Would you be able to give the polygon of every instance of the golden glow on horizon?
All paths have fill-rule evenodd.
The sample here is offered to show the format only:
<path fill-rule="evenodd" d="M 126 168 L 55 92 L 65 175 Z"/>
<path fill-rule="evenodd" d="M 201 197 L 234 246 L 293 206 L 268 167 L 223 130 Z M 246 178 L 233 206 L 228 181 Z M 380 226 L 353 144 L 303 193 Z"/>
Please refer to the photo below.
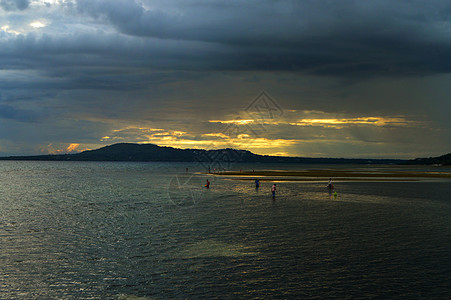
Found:
<path fill-rule="evenodd" d="M 79 146 L 79 144 L 75 143 L 71 144 L 70 144 L 68 148 L 66 150 L 67 152 L 71 152 L 76 151 Z"/>
<path fill-rule="evenodd" d="M 229 136 L 224 133 L 209 133 L 198 135 L 197 136 L 184 131 L 174 130 L 153 131 L 151 128 L 137 127 L 125 127 L 127 128 L 113 130 L 113 136 L 104 136 L 100 141 L 108 141 L 127 142 L 134 139 L 137 143 L 143 144 L 152 143 L 161 146 L 165 146 L 179 148 L 216 149 L 226 148 L 245 149 L 256 153 L 270 155 L 276 154 L 281 155 L 287 154 L 283 148 L 295 144 L 299 141 L 292 139 L 273 139 L 261 137 L 255 138 L 248 134 L 242 133 L 234 137 Z M 121 134 L 126 134 L 122 138 Z"/>
<path fill-rule="evenodd" d="M 209 133 L 207 134 L 202 134 L 202 137 L 216 137 L 224 139 L 226 139 L 231 138 L 223 133 Z"/>
<path fill-rule="evenodd" d="M 304 126 L 317 126 L 342 129 L 345 126 L 353 125 L 376 126 L 416 126 L 421 125 L 421 122 L 411 121 L 401 116 L 397 117 L 365 117 L 343 118 L 337 117 L 333 114 L 319 111 L 302 111 L 301 113 L 310 117 L 310 118 L 294 119 L 294 115 L 286 116 L 284 118 L 274 119 L 242 119 L 238 118 L 234 120 L 209 120 L 210 123 L 233 124 L 238 126 L 243 125 L 258 126 L 275 125 L 273 126 L 281 125 Z M 296 113 L 296 110 L 286 110 L 290 113 Z"/>
<path fill-rule="evenodd" d="M 212 123 L 229 124 L 238 125 L 236 126 L 243 125 L 255 125 L 259 126 L 266 125 L 274 125 L 287 124 L 287 121 L 282 120 L 262 119 L 242 119 L 238 118 L 234 120 L 209 120 L 208 122 Z"/>
<path fill-rule="evenodd" d="M 274 140 L 263 138 L 258 138 L 256 139 L 230 139 L 221 141 L 215 140 L 198 140 L 176 139 L 168 140 L 170 139 L 163 140 L 153 139 L 147 142 L 139 142 L 142 144 L 152 143 L 160 146 L 164 146 L 178 148 L 207 149 L 207 150 L 228 148 L 248 150 L 254 153 L 262 155 L 285 156 L 290 156 L 289 152 L 279 151 L 280 148 L 296 144 L 299 141 L 293 140 L 284 140 L 280 139 Z"/>
<path fill-rule="evenodd" d="M 254 119 L 242 118 L 219 120 L 208 120 L 209 123 L 217 123 L 230 125 L 234 128 L 227 127 L 221 131 L 202 133 L 212 128 L 193 129 L 189 126 L 179 127 L 186 130 L 175 129 L 166 129 L 132 125 L 112 130 L 109 134 L 102 137 L 100 141 L 105 142 L 120 142 L 151 143 L 161 146 L 180 148 L 215 149 L 230 148 L 248 150 L 258 154 L 284 156 L 297 156 L 306 154 L 303 152 L 313 153 L 310 149 L 317 147 L 324 149 L 329 149 L 335 145 L 339 145 L 340 149 L 354 145 L 364 146 L 369 142 L 361 141 L 352 131 L 348 132 L 348 128 L 359 127 L 368 129 L 372 127 L 385 128 L 389 130 L 394 127 L 414 127 L 425 126 L 423 122 L 410 120 L 403 116 L 385 117 L 343 117 L 338 114 L 319 111 L 302 111 L 290 110 L 282 117 L 275 119 Z M 384 132 L 382 128 L 376 133 L 380 134 L 370 141 L 372 145 L 384 146 L 383 137 Z M 323 130 L 341 130 L 331 135 Z M 310 127 L 310 129 L 297 130 L 295 126 Z"/>
<path fill-rule="evenodd" d="M 278 152 L 274 153 L 270 153 L 265 155 L 278 156 L 296 156 L 294 155 L 289 154 L 291 153 L 285 152 Z"/>
<path fill-rule="evenodd" d="M 60 145 L 49 144 L 45 146 L 40 147 L 39 151 L 42 153 L 51 154 L 61 154 L 72 153 L 76 153 L 84 151 L 91 150 L 91 148 L 87 148 L 86 146 L 82 149 L 80 149 L 80 144 L 76 143 L 72 143 L 67 146 L 67 144 L 58 144 Z"/>
<path fill-rule="evenodd" d="M 181 131 L 172 131 L 171 134 L 178 137 L 181 136 L 187 135 L 187 132 Z"/>
<path fill-rule="evenodd" d="M 251 119 L 237 119 L 233 120 L 209 120 L 210 123 L 214 123 L 229 124 L 244 125 L 252 123 L 254 123 L 255 120 Z"/>
<path fill-rule="evenodd" d="M 251 138 L 243 136 L 235 138 L 231 138 L 224 140 L 200 140 L 182 139 L 175 137 L 169 136 L 160 138 L 158 137 L 150 137 L 148 141 L 138 143 L 154 143 L 160 145 L 175 147 L 179 147 L 183 146 L 190 147 L 195 146 L 202 147 L 207 146 L 207 148 L 229 148 L 252 149 L 256 148 L 258 149 L 275 148 L 293 145 L 299 141 L 295 140 L 275 139 L 259 138 Z"/>
<path fill-rule="evenodd" d="M 153 132 L 158 131 L 156 132 L 165 131 L 164 129 L 156 128 L 139 127 L 137 126 L 127 126 L 127 127 L 120 129 L 115 129 L 111 131 L 114 132 L 122 132 L 130 130 L 139 130 L 143 132 Z"/>
<path fill-rule="evenodd" d="M 290 139 L 277 139 L 259 138 L 255 138 L 247 137 L 242 136 L 237 138 L 228 140 L 227 142 L 232 145 L 240 148 L 249 150 L 254 149 L 265 149 L 276 148 L 281 149 L 279 148 L 290 146 L 295 144 L 299 142 L 298 140 Z"/>
<path fill-rule="evenodd" d="M 413 124 L 412 122 L 400 117 L 396 118 L 369 117 L 368 117 L 361 117 L 357 118 L 345 118 L 337 119 L 339 118 L 327 119 L 302 119 L 297 122 L 288 123 L 291 125 L 300 126 L 313 126 L 332 127 L 336 127 L 340 128 L 341 127 L 336 125 L 363 125 L 386 126 L 390 125 L 399 126 L 405 126 Z"/>

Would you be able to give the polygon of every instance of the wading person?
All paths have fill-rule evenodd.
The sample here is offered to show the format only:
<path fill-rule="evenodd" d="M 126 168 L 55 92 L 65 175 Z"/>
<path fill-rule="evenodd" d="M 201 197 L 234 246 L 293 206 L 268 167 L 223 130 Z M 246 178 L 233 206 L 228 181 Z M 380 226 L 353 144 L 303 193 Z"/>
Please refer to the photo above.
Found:
<path fill-rule="evenodd" d="M 332 180 L 331 177 L 327 186 L 329 189 L 333 189 L 334 188 L 332 182 Z"/>

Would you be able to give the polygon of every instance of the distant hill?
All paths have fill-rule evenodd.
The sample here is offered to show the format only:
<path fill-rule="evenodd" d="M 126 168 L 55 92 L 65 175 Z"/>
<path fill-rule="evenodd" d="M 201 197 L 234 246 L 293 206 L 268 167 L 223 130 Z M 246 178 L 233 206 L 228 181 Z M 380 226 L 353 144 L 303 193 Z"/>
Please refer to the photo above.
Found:
<path fill-rule="evenodd" d="M 396 164 L 405 163 L 407 160 L 387 159 L 357 159 L 335 158 L 317 158 L 295 157 L 287 157 L 258 155 L 246 150 L 225 149 L 213 150 L 185 149 L 180 149 L 169 147 L 162 147 L 152 144 L 142 144 L 120 143 L 96 149 L 74 154 L 48 155 L 24 156 L 13 156 L 0 158 L 0 160 L 30 160 L 53 161 L 142 161 L 146 162 L 151 161 L 178 162 L 200 162 L 213 165 L 222 162 L 232 163 L 236 162 L 251 163 L 255 162 L 264 163 L 305 163 L 320 164 L 324 163 L 333 164 Z"/>
<path fill-rule="evenodd" d="M 422 158 L 418 158 L 411 160 L 407 161 L 406 164 L 423 165 L 447 165 L 447 166 L 451 165 L 451 153 L 445 155 L 437 157 Z"/>

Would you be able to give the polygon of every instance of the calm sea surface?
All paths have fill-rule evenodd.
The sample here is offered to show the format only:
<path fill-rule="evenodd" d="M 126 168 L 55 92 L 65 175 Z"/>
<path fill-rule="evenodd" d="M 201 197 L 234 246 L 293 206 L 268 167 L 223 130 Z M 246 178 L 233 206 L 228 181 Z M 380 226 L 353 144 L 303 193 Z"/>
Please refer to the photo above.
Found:
<path fill-rule="evenodd" d="M 276 200 L 271 199 L 270 182 L 262 182 L 257 192 L 251 181 L 239 181 L 195 173 L 204 169 L 200 166 L 176 163 L 18 162 L 0 162 L 0 299 L 103 299 L 232 298 L 328 298 L 351 299 L 371 298 L 386 299 L 449 299 L 451 292 L 451 180 L 426 180 L 415 182 L 336 182 L 337 200 L 325 188 L 326 182 L 279 182 Z M 276 166 L 254 165 L 233 168 L 274 169 L 304 169 L 312 166 Z M 209 190 L 202 188 L 207 178 L 212 182 Z"/>

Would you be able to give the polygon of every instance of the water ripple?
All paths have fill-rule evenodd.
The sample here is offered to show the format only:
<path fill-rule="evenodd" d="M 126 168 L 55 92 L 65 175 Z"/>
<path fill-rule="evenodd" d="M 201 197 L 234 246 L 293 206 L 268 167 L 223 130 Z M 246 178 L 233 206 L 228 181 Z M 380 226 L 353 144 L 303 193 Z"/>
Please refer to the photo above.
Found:
<path fill-rule="evenodd" d="M 190 188 L 170 191 L 172 179 L 185 166 L 178 164 L 99 163 L 7 162 L 0 164 L 0 266 L 0 299 L 98 299 L 223 298 L 400 298 L 447 298 L 449 291 L 449 271 L 451 267 L 451 219 L 450 186 L 448 182 L 346 183 L 337 184 L 338 198 L 334 200 L 321 183 L 280 183 L 276 201 L 271 200 L 270 183 L 263 183 L 257 192 L 250 183 L 216 178 L 208 191 L 202 187 L 203 175 L 188 176 Z"/>

